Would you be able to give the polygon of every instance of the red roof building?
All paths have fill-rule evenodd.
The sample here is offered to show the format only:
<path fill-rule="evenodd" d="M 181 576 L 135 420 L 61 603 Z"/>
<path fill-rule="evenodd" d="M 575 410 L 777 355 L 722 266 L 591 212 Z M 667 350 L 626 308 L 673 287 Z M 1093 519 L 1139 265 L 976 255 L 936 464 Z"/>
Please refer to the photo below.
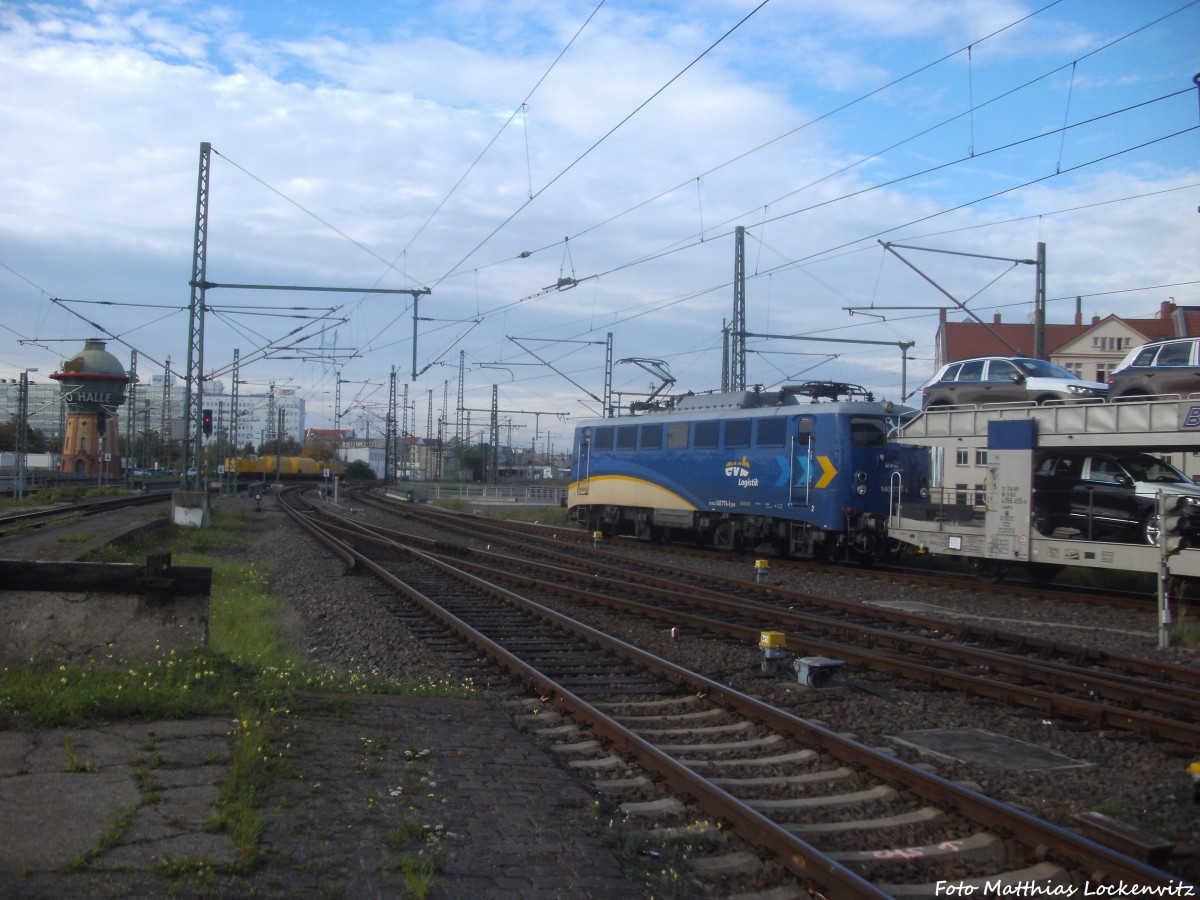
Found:
<path fill-rule="evenodd" d="M 326 429 L 310 428 L 305 431 L 304 436 L 305 442 L 337 442 L 344 441 L 350 432 L 346 429 Z"/>
<path fill-rule="evenodd" d="M 1180 307 L 1170 300 L 1162 302 L 1159 315 L 1150 319 L 1126 319 L 1113 315 L 1103 318 L 1095 315 L 1090 323 L 1083 323 L 1079 300 L 1076 307 L 1075 321 L 1070 325 L 1046 323 L 1045 344 L 1048 358 L 1086 380 L 1105 382 L 1108 374 L 1134 346 L 1159 339 L 1200 334 L 1200 307 Z M 950 322 L 943 308 L 935 341 L 935 371 L 947 362 L 983 356 L 1033 356 L 1035 326 L 1030 322 L 1004 323 L 998 312 L 991 323 L 972 321 Z"/>

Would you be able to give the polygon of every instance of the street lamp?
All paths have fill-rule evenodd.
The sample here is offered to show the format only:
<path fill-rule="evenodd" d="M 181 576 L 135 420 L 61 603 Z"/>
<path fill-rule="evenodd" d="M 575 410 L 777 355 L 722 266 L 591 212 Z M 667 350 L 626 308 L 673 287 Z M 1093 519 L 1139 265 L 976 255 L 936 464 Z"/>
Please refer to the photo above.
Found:
<path fill-rule="evenodd" d="M 23 498 L 27 457 L 28 403 L 28 374 L 39 371 L 37 367 L 24 369 L 20 375 L 19 392 L 19 410 L 18 417 L 19 423 L 16 447 L 18 472 L 15 495 L 17 499 Z"/>

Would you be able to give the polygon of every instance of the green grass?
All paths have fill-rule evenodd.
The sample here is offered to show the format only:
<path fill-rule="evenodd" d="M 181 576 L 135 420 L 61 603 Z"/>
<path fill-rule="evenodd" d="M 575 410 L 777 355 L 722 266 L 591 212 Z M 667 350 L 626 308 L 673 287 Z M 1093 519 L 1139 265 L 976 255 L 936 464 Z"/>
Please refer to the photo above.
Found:
<path fill-rule="evenodd" d="M 565 507 L 555 506 L 545 507 L 518 507 L 514 509 L 500 511 L 494 514 L 505 519 L 558 527 L 579 528 L 579 525 L 568 518 L 568 511 Z M 493 513 L 483 513 L 489 515 Z"/>
<path fill-rule="evenodd" d="M 1114 801 L 1097 806 L 1096 811 L 1154 835 L 1170 840 L 1180 840 L 1179 826 L 1172 821 L 1171 817 L 1159 810 L 1139 807 L 1125 802 Z"/>
<path fill-rule="evenodd" d="M 1192 649 L 1200 648 L 1200 618 L 1197 618 L 1194 605 L 1185 601 L 1177 604 L 1177 617 L 1169 632 L 1171 646 Z"/>
<path fill-rule="evenodd" d="M 89 487 L 69 486 L 31 490 L 18 500 L 10 494 L 0 495 L 0 511 L 11 511 L 48 505 L 58 502 L 70 502 L 86 499 L 100 499 L 128 495 L 128 490 L 122 486 L 111 486 L 101 487 L 93 485 Z"/>
<path fill-rule="evenodd" d="M 292 646 L 283 619 L 289 601 L 271 592 L 269 563 L 222 560 L 220 553 L 237 548 L 255 520 L 246 510 L 216 510 L 209 530 L 169 526 L 153 535 L 138 535 L 127 544 L 107 546 L 91 557 L 95 561 L 143 563 L 148 553 L 171 552 L 173 564 L 213 568 L 209 645 L 184 653 L 170 652 L 140 663 L 120 663 L 110 658 L 93 658 L 85 664 L 0 667 L 0 728 L 36 728 L 86 726 L 131 719 L 147 721 L 205 716 L 225 716 L 236 722 L 232 757 L 211 827 L 232 837 L 242 860 L 235 870 L 253 865 L 259 854 L 259 841 L 268 820 L 265 800 L 272 779 L 285 769 L 291 702 L 303 692 L 403 694 L 432 697 L 472 697 L 470 686 L 441 682 L 404 682 L 382 678 L 371 672 L 333 671 L 306 664 Z M 65 743 L 71 765 L 84 769 L 87 761 L 75 759 L 69 737 Z M 148 781 L 143 787 L 143 802 L 153 802 L 153 785 Z M 113 823 L 119 833 L 130 820 Z"/>
<path fill-rule="evenodd" d="M 449 511 L 469 513 L 483 517 L 533 523 L 551 526 L 573 528 L 581 527 L 577 523 L 569 519 L 567 508 L 559 506 L 515 506 L 474 504 L 455 498 L 435 501 L 433 505 Z"/>

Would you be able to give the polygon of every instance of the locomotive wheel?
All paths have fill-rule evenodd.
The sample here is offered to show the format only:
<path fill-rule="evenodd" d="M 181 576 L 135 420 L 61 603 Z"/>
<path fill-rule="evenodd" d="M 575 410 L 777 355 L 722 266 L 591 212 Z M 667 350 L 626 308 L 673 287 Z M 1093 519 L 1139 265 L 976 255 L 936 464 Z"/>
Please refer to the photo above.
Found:
<path fill-rule="evenodd" d="M 879 548 L 877 536 L 873 533 L 869 532 L 861 532 L 855 536 L 851 546 L 854 552 L 860 559 L 868 561 L 875 557 Z"/>
<path fill-rule="evenodd" d="M 718 549 L 739 551 L 742 547 L 739 530 L 734 522 L 730 521 L 720 523 L 713 533 L 713 546 Z"/>

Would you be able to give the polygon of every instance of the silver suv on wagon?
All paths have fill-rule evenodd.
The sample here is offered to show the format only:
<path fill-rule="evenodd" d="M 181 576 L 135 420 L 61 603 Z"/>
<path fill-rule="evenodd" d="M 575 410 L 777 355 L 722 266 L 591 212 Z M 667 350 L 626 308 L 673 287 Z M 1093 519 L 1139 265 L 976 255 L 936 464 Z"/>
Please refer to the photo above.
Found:
<path fill-rule="evenodd" d="M 985 357 L 947 363 L 922 389 L 922 409 L 946 406 L 1030 402 L 1040 405 L 1055 402 L 1102 402 L 1108 394 L 1108 386 L 1101 383 L 1084 381 L 1057 364 L 1030 358 Z"/>
<path fill-rule="evenodd" d="M 1154 396 L 1175 395 L 1184 398 L 1200 391 L 1200 336 L 1156 341 L 1133 348 L 1116 368 L 1107 377 L 1112 400 L 1140 399 Z"/>

